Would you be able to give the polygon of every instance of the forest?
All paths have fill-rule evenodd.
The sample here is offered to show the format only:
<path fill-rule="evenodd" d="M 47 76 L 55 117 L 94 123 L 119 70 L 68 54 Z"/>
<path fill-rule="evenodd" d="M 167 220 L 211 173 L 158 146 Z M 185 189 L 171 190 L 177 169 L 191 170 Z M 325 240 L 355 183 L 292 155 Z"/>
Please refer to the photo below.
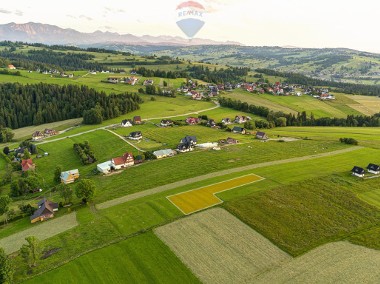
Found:
<path fill-rule="evenodd" d="M 144 101 L 136 94 L 131 94 L 127 93 L 106 95 L 104 92 L 100 92 L 86 86 L 67 85 L 63 86 L 41 83 L 24 85 L 17 83 L 8 83 L 4 84 L 0 84 L 0 125 L 4 127 L 15 129 L 32 125 L 37 125 L 74 118 L 82 117 L 84 112 L 94 108 L 97 106 L 101 109 L 102 119 L 106 120 L 139 109 L 139 104 Z"/>

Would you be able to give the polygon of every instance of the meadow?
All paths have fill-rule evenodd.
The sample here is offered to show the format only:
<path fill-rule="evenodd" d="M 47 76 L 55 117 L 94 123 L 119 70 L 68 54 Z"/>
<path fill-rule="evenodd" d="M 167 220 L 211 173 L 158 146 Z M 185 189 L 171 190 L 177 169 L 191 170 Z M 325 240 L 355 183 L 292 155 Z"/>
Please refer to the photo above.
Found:
<path fill-rule="evenodd" d="M 155 234 L 168 245 L 171 249 L 194 273 L 204 283 L 245 283 L 252 282 L 255 276 L 281 264 L 282 262 L 290 260 L 290 256 L 283 252 L 262 236 L 223 209 L 211 209 L 174 222 L 158 228 L 154 230 Z"/>

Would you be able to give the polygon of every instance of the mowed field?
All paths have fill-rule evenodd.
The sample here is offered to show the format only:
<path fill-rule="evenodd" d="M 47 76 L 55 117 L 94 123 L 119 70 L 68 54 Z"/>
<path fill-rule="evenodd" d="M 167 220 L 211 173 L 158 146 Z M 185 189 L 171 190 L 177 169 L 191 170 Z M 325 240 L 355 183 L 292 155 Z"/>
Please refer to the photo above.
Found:
<path fill-rule="evenodd" d="M 198 211 L 214 206 L 223 202 L 223 201 L 215 195 L 224 191 L 229 190 L 256 182 L 262 180 L 263 178 L 253 174 L 248 175 L 221 182 L 204 187 L 180 193 L 166 197 L 180 210 L 185 214 L 191 214 Z"/>
<path fill-rule="evenodd" d="M 76 218 L 76 213 L 74 212 L 58 218 L 41 223 L 39 223 L 28 229 L 19 232 L 4 238 L 0 239 L 0 247 L 4 248 L 5 252 L 9 254 L 14 252 L 20 249 L 23 244 L 26 243 L 25 238 L 29 236 L 36 236 L 39 240 L 43 240 L 52 237 L 70 229 L 78 225 Z"/>
<path fill-rule="evenodd" d="M 350 104 L 349 106 L 364 114 L 368 115 L 372 115 L 380 112 L 380 98 L 375 96 L 364 96 L 357 95 L 353 96 L 348 96 L 353 100 L 358 103 L 356 104 Z"/>
<path fill-rule="evenodd" d="M 359 283 L 380 283 L 380 271 L 378 268 L 380 265 L 380 251 L 366 248 L 361 246 L 354 245 L 347 242 L 336 242 L 327 244 L 317 248 L 289 262 L 285 263 L 279 267 L 261 275 L 254 280 L 254 283 L 263 283 L 261 284 L 273 283 L 350 283 L 354 284 Z"/>
<path fill-rule="evenodd" d="M 29 284 L 36 283 L 49 283 L 51 282 L 64 284 L 69 283 L 157 283 L 171 283 L 175 284 L 180 283 L 201 283 L 189 270 L 170 250 L 167 246 L 163 243 L 152 233 L 145 233 L 145 234 L 132 238 L 82 256 L 59 268 L 51 271 L 25 282 Z"/>
<path fill-rule="evenodd" d="M 290 256 L 279 249 L 266 239 L 223 209 L 215 208 L 187 217 L 154 230 L 155 234 L 169 246 L 173 251 L 194 273 L 203 283 L 252 283 L 253 278 L 257 275 L 286 261 L 290 260 Z"/>

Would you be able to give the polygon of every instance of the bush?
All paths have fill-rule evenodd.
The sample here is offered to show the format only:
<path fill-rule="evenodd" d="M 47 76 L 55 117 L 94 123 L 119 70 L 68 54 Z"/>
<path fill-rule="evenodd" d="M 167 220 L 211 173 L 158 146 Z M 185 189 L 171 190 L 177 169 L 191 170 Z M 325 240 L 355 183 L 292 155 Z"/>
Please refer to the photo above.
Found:
<path fill-rule="evenodd" d="M 358 141 L 352 138 L 341 138 L 338 140 L 342 143 L 353 145 L 358 145 Z"/>

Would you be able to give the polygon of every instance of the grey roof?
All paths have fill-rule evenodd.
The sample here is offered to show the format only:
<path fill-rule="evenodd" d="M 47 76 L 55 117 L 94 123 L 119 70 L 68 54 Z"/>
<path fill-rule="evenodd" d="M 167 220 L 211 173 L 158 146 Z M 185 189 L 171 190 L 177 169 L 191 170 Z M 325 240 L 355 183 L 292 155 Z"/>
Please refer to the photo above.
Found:
<path fill-rule="evenodd" d="M 174 153 L 175 152 L 171 149 L 166 149 L 164 150 L 158 150 L 153 152 L 153 155 L 158 156 L 173 155 Z"/>
<path fill-rule="evenodd" d="M 362 174 L 366 173 L 364 172 L 366 171 L 362 168 L 357 166 L 354 166 L 354 168 L 352 170 L 353 173 Z"/>
<path fill-rule="evenodd" d="M 380 171 L 380 166 L 375 164 L 370 163 L 367 167 L 368 170 L 376 171 Z"/>

